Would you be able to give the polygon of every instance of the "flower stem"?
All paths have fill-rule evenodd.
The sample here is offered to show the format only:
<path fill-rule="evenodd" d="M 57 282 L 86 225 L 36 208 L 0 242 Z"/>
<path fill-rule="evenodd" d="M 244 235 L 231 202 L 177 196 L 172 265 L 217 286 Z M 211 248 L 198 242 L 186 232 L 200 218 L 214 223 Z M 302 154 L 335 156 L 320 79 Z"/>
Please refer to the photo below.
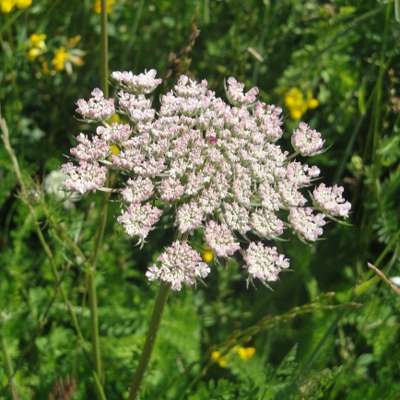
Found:
<path fill-rule="evenodd" d="M 145 372 L 146 372 L 154 346 L 165 306 L 171 286 L 171 284 L 163 281 L 161 281 L 157 297 L 155 303 L 150 323 L 149 331 L 148 332 L 145 343 L 133 381 L 130 388 L 130 392 L 128 400 L 138 400 L 141 384 L 143 380 Z"/>

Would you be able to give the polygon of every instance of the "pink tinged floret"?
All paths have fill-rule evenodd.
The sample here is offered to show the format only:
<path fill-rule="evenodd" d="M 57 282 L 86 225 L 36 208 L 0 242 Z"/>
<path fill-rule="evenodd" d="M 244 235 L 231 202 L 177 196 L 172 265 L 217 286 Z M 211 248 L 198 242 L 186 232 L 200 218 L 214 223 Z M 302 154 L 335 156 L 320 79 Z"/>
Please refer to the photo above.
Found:
<path fill-rule="evenodd" d="M 153 194 L 154 186 L 152 182 L 149 178 L 142 178 L 140 175 L 136 180 L 128 179 L 126 188 L 121 191 L 124 200 L 128 203 L 140 203 L 150 198 Z"/>
<path fill-rule="evenodd" d="M 97 136 L 93 136 L 91 140 L 84 134 L 80 133 L 76 138 L 80 144 L 76 147 L 71 149 L 70 152 L 71 154 L 81 160 L 86 161 L 96 161 L 101 160 L 105 158 L 109 152 L 109 145 L 103 140 Z"/>
<path fill-rule="evenodd" d="M 333 216 L 348 217 L 348 214 L 351 208 L 351 204 L 345 200 L 342 196 L 344 189 L 343 187 L 335 185 L 332 187 L 328 187 L 322 183 L 314 190 L 313 195 L 314 205 L 320 210 L 328 214 Z"/>
<path fill-rule="evenodd" d="M 299 162 L 290 162 L 286 167 L 286 176 L 289 181 L 293 183 L 299 187 L 304 187 L 309 185 L 312 178 L 318 173 L 319 175 L 319 170 L 311 169 L 307 165 L 303 165 Z"/>
<path fill-rule="evenodd" d="M 190 231 L 192 231 L 200 227 L 202 223 L 203 212 L 193 200 L 190 204 L 186 203 L 181 206 L 177 212 L 176 219 L 176 223 L 181 234 Z"/>
<path fill-rule="evenodd" d="M 120 215 L 117 219 L 118 222 L 123 225 L 125 231 L 129 236 L 134 237 L 139 237 L 141 242 L 147 237 L 150 231 L 153 227 L 155 223 L 157 223 L 162 213 L 161 210 L 147 203 L 143 205 L 136 203 L 131 203 L 127 211 L 123 211 L 121 217 Z"/>
<path fill-rule="evenodd" d="M 82 115 L 83 118 L 92 121 L 106 121 L 112 117 L 115 114 L 114 99 L 104 99 L 103 93 L 100 89 L 96 88 L 91 93 L 93 97 L 88 100 L 87 103 L 84 99 L 80 99 L 77 101 L 78 109 L 75 111 Z"/>
<path fill-rule="evenodd" d="M 95 191 L 103 186 L 106 180 L 107 167 L 101 166 L 96 162 L 90 163 L 84 161 L 80 161 L 78 166 L 74 166 L 72 162 L 67 163 L 62 166 L 62 172 L 68 174 L 69 178 L 65 180 L 65 185 L 67 189 L 72 189 L 77 191 L 83 194 L 91 190 Z"/>
<path fill-rule="evenodd" d="M 190 286 L 196 283 L 197 279 L 205 279 L 211 270 L 207 264 L 203 262 L 199 253 L 192 249 L 190 245 L 176 241 L 171 246 L 166 248 L 164 253 L 159 256 L 157 260 L 160 264 L 159 268 L 155 263 L 152 267 L 150 267 L 146 273 L 147 278 L 151 281 L 159 279 L 171 283 L 172 290 L 181 290 L 183 284 Z"/>
<path fill-rule="evenodd" d="M 283 204 L 289 207 L 301 207 L 305 205 L 307 200 L 298 190 L 298 186 L 292 182 L 287 180 L 278 182 L 278 191 L 281 197 L 282 203 Z"/>
<path fill-rule="evenodd" d="M 125 71 L 123 72 L 116 71 L 111 74 L 111 77 L 115 79 L 119 84 L 123 88 L 129 92 L 136 94 L 147 94 L 153 92 L 156 88 L 162 81 L 162 79 L 155 79 L 157 72 L 154 68 L 149 71 L 147 71 L 138 75 L 134 75 L 130 72 Z"/>
<path fill-rule="evenodd" d="M 258 188 L 258 193 L 260 198 L 260 202 L 263 207 L 267 210 L 274 211 L 278 211 L 282 206 L 281 197 L 276 191 L 274 187 L 267 182 L 262 182 Z"/>
<path fill-rule="evenodd" d="M 303 156 L 312 156 L 320 153 L 323 147 L 324 143 L 320 133 L 316 131 L 311 129 L 305 122 L 301 122 L 298 129 L 294 131 L 291 140 L 292 146 L 296 152 L 298 152 Z"/>
<path fill-rule="evenodd" d="M 186 76 L 182 75 L 178 80 L 178 84 L 174 86 L 174 90 L 177 95 L 184 98 L 191 97 L 198 97 L 203 96 L 207 93 L 208 89 L 208 84 L 206 80 L 203 80 L 200 84 L 192 80 Z"/>
<path fill-rule="evenodd" d="M 217 191 L 210 187 L 211 188 L 205 189 L 204 189 L 199 197 L 198 201 L 200 208 L 204 214 L 210 214 L 219 207 L 221 200 L 220 193 L 217 192 Z"/>
<path fill-rule="evenodd" d="M 203 189 L 205 182 L 204 182 L 202 174 L 197 174 L 193 172 L 188 174 L 187 178 L 187 182 L 185 188 L 185 194 L 189 196 L 192 196 L 198 193 Z"/>
<path fill-rule="evenodd" d="M 251 214 L 250 226 L 256 231 L 259 236 L 271 239 L 282 234 L 284 229 L 283 222 L 272 212 L 265 209 L 259 209 Z"/>
<path fill-rule="evenodd" d="M 244 234 L 251 229 L 249 225 L 249 218 L 248 211 L 237 203 L 233 202 L 234 203 L 224 203 L 223 207 L 224 211 L 223 214 L 224 220 L 228 227 L 233 231 L 237 231 Z"/>
<path fill-rule="evenodd" d="M 236 81 L 235 77 L 230 77 L 227 82 L 226 89 L 227 98 L 232 105 L 237 106 L 245 105 L 249 105 L 253 104 L 256 100 L 256 96 L 258 95 L 259 91 L 257 87 L 254 87 L 244 94 L 244 89 L 245 85 Z"/>
<path fill-rule="evenodd" d="M 267 140 L 271 142 L 275 142 L 280 139 L 284 131 L 280 128 L 283 123 L 280 117 L 282 110 L 281 108 L 274 105 L 267 105 L 261 102 L 257 102 L 254 112 L 254 115 L 256 119 L 259 130 L 265 134 Z"/>
<path fill-rule="evenodd" d="M 218 256 L 223 257 L 227 257 L 231 256 L 240 248 L 240 244 L 236 241 L 231 232 L 226 224 L 219 225 L 214 221 L 210 220 L 204 230 L 204 236 L 207 243 L 215 252 Z"/>
<path fill-rule="evenodd" d="M 181 197 L 184 192 L 184 187 L 181 183 L 179 179 L 168 178 L 162 180 L 159 189 L 158 189 L 161 200 L 168 202 L 177 200 Z"/>
<path fill-rule="evenodd" d="M 96 132 L 101 138 L 101 139 L 110 144 L 123 144 L 128 141 L 132 134 L 132 130 L 129 124 L 112 123 L 111 126 L 107 127 L 101 126 L 97 127 Z"/>
<path fill-rule="evenodd" d="M 282 269 L 290 267 L 289 260 L 282 255 L 279 255 L 275 247 L 266 247 L 260 242 L 256 243 L 252 242 L 246 251 L 244 258 L 249 273 L 251 278 L 257 278 L 264 282 L 273 281 L 278 280 L 278 275 Z"/>
<path fill-rule="evenodd" d="M 288 219 L 293 229 L 302 239 L 306 239 L 311 241 L 315 241 L 323 234 L 323 230 L 321 227 L 325 225 L 324 214 L 320 214 L 314 215 L 311 207 L 307 207 L 305 208 L 291 208 L 290 210 Z"/>

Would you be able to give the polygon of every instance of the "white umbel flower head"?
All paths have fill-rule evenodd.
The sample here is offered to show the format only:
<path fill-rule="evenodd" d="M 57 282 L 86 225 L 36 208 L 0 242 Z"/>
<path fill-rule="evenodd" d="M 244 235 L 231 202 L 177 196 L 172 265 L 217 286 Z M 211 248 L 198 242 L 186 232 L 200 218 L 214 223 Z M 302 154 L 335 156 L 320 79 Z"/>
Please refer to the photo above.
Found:
<path fill-rule="evenodd" d="M 117 193 L 116 200 L 122 203 L 121 214 L 117 219 L 127 235 L 138 239 L 142 245 L 153 229 L 173 226 L 175 230 L 175 242 L 159 258 L 160 263 L 149 268 L 147 275 L 150 280 L 161 279 L 171 283 L 174 290 L 191 285 L 199 278 L 203 278 L 210 272 L 188 240 L 197 231 L 213 251 L 215 257 L 230 258 L 238 251 L 243 254 L 251 277 L 267 281 L 277 280 L 279 271 L 289 265 L 288 260 L 273 247 L 264 247 L 263 241 L 279 240 L 290 232 L 296 233 L 303 241 L 315 241 L 323 233 L 324 217 L 336 218 L 349 216 L 350 204 L 342 198 L 343 187 L 329 188 L 322 184 L 313 193 L 310 187 L 320 174 L 320 169 L 293 158 L 300 156 L 311 156 L 322 151 L 324 141 L 319 133 L 302 122 L 292 135 L 293 155 L 281 148 L 277 142 L 282 136 L 282 109 L 274 105 L 267 105 L 257 100 L 258 88 L 253 88 L 246 92 L 244 84 L 231 77 L 226 81 L 226 95 L 229 105 L 209 89 L 206 79 L 199 82 L 186 76 L 181 76 L 172 90 L 160 97 L 160 108 L 153 107 L 151 94 L 161 82 L 153 69 L 137 75 L 124 71 L 111 73 L 118 85 L 116 112 L 123 114 L 130 122 L 108 124 L 107 120 L 115 111 L 113 99 L 107 100 L 99 89 L 93 90 L 91 99 L 78 101 L 78 112 L 90 122 L 95 121 L 100 125 L 92 137 L 82 134 L 77 137 L 79 144 L 70 151 L 77 164 L 68 161 L 62 168 L 67 175 L 66 186 L 83 194 L 89 191 L 102 190 Z M 112 170 L 117 187 L 105 188 L 107 170 Z"/>

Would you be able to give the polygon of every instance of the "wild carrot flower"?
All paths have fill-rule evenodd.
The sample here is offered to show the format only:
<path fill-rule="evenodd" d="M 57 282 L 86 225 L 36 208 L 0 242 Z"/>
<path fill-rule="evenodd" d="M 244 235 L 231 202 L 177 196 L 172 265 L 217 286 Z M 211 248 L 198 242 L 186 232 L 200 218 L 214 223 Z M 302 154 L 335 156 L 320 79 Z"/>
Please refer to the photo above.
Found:
<path fill-rule="evenodd" d="M 210 274 L 210 269 L 187 239 L 196 231 L 202 234 L 205 243 L 216 257 L 229 258 L 238 253 L 242 256 L 250 281 L 257 278 L 265 283 L 278 280 L 280 270 L 289 268 L 289 260 L 270 243 L 291 231 L 305 241 L 315 241 L 323 232 L 324 218 L 347 217 L 351 205 L 342 198 L 343 187 L 330 188 L 320 183 L 310 198 L 308 189 L 319 176 L 320 170 L 293 158 L 298 155 L 311 156 L 321 151 L 324 143 L 319 133 L 311 129 L 303 122 L 295 129 L 292 139 L 294 154 L 282 150 L 276 143 L 283 134 L 280 108 L 257 101 L 258 90 L 254 88 L 245 94 L 244 85 L 229 77 L 226 84 L 227 97 L 234 105 L 229 105 L 208 88 L 207 81 L 196 82 L 182 75 L 172 90 L 160 98 L 160 109 L 154 110 L 149 95 L 161 82 L 154 69 L 135 76 L 130 72 L 114 72 L 112 76 L 120 87 L 116 99 L 105 99 L 100 89 L 93 90 L 90 100 L 79 99 L 77 111 L 85 120 L 99 124 L 92 138 L 81 133 L 77 138 L 79 145 L 70 151 L 78 163 L 67 162 L 63 167 L 63 172 L 67 173 L 66 187 L 84 194 L 89 191 L 111 191 L 105 187 L 107 170 L 113 170 L 119 179 L 118 187 L 112 190 L 118 192 L 123 211 L 117 219 L 127 234 L 143 245 L 151 231 L 162 226 L 159 219 L 169 220 L 175 225 L 176 234 L 173 243 L 158 257 L 157 262 L 145 273 L 149 280 L 162 280 L 171 283 L 173 290 L 180 290 L 183 285 L 189 286 Z M 115 112 L 124 115 L 131 123 L 108 122 Z"/>

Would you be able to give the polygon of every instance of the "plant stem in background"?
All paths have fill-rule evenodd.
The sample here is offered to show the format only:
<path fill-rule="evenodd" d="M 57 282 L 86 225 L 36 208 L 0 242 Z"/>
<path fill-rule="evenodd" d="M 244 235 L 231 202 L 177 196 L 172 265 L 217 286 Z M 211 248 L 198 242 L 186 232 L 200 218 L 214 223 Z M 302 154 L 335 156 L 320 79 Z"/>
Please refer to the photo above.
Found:
<path fill-rule="evenodd" d="M 11 392 L 12 398 L 14 400 L 19 400 L 19 396 L 14 381 L 13 376 L 14 374 L 11 360 L 10 356 L 8 352 L 7 345 L 4 337 L 0 332 L 0 340 L 1 350 L 3 354 L 5 366 L 6 371 L 9 378 L 9 384 Z"/>
<path fill-rule="evenodd" d="M 155 303 L 149 329 L 136 373 L 130 388 L 129 400 L 135 400 L 139 399 L 139 394 L 142 381 L 150 360 L 151 355 L 153 350 L 163 313 L 170 289 L 171 289 L 171 284 L 161 280 L 158 293 Z"/>
<path fill-rule="evenodd" d="M 105 98 L 109 98 L 108 81 L 108 42 L 107 19 L 107 0 L 101 0 L 101 68 L 100 72 L 101 76 L 101 88 L 104 94 Z"/>
<path fill-rule="evenodd" d="M 69 300 L 56 266 L 53 254 L 47 243 L 42 231 L 34 209 L 27 199 L 28 193 L 26 186 L 23 180 L 19 165 L 18 160 L 10 144 L 8 128 L 5 120 L 0 116 L 0 129 L 2 132 L 1 138 L 4 144 L 4 146 L 12 162 L 13 170 L 17 178 L 18 183 L 21 189 L 20 199 L 25 203 L 33 219 L 34 225 L 36 232 L 52 268 L 52 272 L 61 293 L 64 301 L 67 306 L 71 316 L 78 338 L 81 343 L 84 343 L 84 339 L 73 307 Z M 96 390 L 99 395 L 99 399 L 103 400 L 105 399 L 102 387 L 98 385 L 99 381 L 97 378 L 96 383 Z M 10 385 L 11 383 L 11 379 L 12 375 L 10 375 Z"/>
<path fill-rule="evenodd" d="M 94 371 L 98 378 L 96 381 L 102 382 L 101 360 L 97 305 L 96 276 L 96 264 L 99 252 L 103 239 L 107 215 L 108 202 L 109 198 L 109 193 L 104 193 L 102 199 L 100 214 L 99 213 L 98 227 L 95 238 L 94 248 L 89 261 L 88 270 L 89 302 L 91 321 L 92 352 Z M 100 72 L 101 88 L 105 96 L 108 97 L 108 47 L 107 24 L 107 0 L 101 0 L 101 61 Z M 102 399 L 104 395 L 98 390 L 98 385 L 96 385 L 96 392 L 98 400 Z"/>

